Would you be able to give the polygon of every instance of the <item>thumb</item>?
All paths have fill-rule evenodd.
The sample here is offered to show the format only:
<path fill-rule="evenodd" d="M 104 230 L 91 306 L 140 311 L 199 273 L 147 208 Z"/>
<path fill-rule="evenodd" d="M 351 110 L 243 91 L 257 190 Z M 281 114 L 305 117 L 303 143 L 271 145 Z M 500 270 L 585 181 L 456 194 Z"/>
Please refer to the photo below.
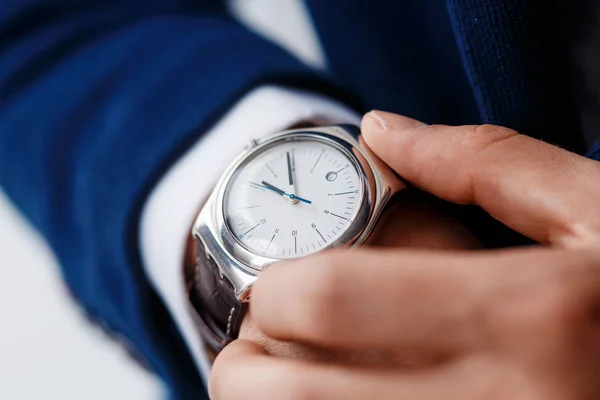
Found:
<path fill-rule="evenodd" d="M 373 111 L 363 116 L 362 131 L 365 141 L 376 154 L 406 180 L 426 191 L 446 200 L 460 204 L 477 204 L 502 223 L 541 243 L 566 244 L 576 240 L 595 238 L 600 230 L 600 163 L 588 159 L 538 140 L 520 134 L 507 128 L 489 125 L 455 127 L 440 125 L 428 125 L 400 115 L 378 111 Z"/>

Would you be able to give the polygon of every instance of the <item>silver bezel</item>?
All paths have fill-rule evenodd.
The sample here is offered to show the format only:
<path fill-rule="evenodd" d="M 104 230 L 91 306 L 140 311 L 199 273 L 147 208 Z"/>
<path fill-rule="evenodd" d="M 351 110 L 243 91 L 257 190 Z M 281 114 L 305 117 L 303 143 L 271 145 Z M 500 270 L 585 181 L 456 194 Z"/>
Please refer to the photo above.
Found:
<path fill-rule="evenodd" d="M 235 159 L 218 182 L 210 197 L 198 216 L 193 229 L 193 235 L 205 249 L 206 255 L 214 258 L 222 277 L 226 277 L 231 283 L 237 297 L 246 302 L 249 288 L 259 272 L 266 267 L 283 259 L 267 257 L 253 252 L 243 245 L 232 233 L 227 225 L 223 210 L 226 190 L 236 171 L 257 154 L 281 142 L 292 140 L 317 140 L 333 146 L 344 152 L 355 165 L 361 180 L 362 185 L 360 204 L 354 218 L 344 233 L 326 248 L 362 245 L 369 236 L 380 214 L 391 195 L 402 188 L 402 183 L 362 142 L 358 128 L 349 126 L 330 126 L 316 128 L 289 130 L 275 134 L 254 142 L 252 146 Z"/>

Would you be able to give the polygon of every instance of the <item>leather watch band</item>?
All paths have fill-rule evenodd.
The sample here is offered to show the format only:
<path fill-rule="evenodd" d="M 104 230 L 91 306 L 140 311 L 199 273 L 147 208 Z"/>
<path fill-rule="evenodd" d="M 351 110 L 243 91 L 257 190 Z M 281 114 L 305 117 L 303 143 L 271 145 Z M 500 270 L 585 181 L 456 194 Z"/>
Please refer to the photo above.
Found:
<path fill-rule="evenodd" d="M 212 349 L 218 352 L 226 345 L 238 337 L 240 327 L 247 308 L 247 303 L 243 303 L 237 299 L 229 281 L 221 275 L 214 259 L 205 250 L 204 245 L 196 239 L 196 256 L 192 284 L 188 286 L 189 290 L 189 299 L 201 320 L 200 326 L 202 335 Z"/>

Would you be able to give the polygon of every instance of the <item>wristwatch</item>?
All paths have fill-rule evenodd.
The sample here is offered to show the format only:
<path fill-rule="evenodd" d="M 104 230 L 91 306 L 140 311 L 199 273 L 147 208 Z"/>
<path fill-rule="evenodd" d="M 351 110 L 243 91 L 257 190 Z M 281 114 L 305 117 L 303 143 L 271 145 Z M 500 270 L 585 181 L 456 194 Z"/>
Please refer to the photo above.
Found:
<path fill-rule="evenodd" d="M 199 213 L 192 229 L 196 256 L 192 270 L 186 277 L 189 297 L 196 314 L 195 318 L 205 343 L 217 352 L 237 337 L 251 294 L 251 286 L 261 271 L 278 262 L 307 256 L 326 249 L 359 246 L 368 242 L 391 198 L 406 186 L 396 174 L 372 153 L 363 141 L 358 127 L 347 125 L 337 125 L 288 130 L 251 142 L 238 158 L 228 167 Z"/>

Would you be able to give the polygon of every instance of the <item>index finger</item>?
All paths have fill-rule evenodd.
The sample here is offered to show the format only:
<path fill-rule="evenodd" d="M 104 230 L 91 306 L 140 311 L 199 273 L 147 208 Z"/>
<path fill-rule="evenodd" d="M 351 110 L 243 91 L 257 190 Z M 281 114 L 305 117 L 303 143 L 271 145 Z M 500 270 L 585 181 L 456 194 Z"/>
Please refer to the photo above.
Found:
<path fill-rule="evenodd" d="M 372 150 L 403 177 L 420 188 L 448 201 L 460 204 L 477 204 L 502 223 L 541 243 L 566 244 L 596 239 L 600 230 L 600 164 L 557 147 L 523 135 L 509 129 L 490 125 L 453 127 L 439 125 L 429 126 L 405 117 L 389 113 L 375 111 L 366 114 L 362 122 L 362 129 L 365 140 Z"/>

